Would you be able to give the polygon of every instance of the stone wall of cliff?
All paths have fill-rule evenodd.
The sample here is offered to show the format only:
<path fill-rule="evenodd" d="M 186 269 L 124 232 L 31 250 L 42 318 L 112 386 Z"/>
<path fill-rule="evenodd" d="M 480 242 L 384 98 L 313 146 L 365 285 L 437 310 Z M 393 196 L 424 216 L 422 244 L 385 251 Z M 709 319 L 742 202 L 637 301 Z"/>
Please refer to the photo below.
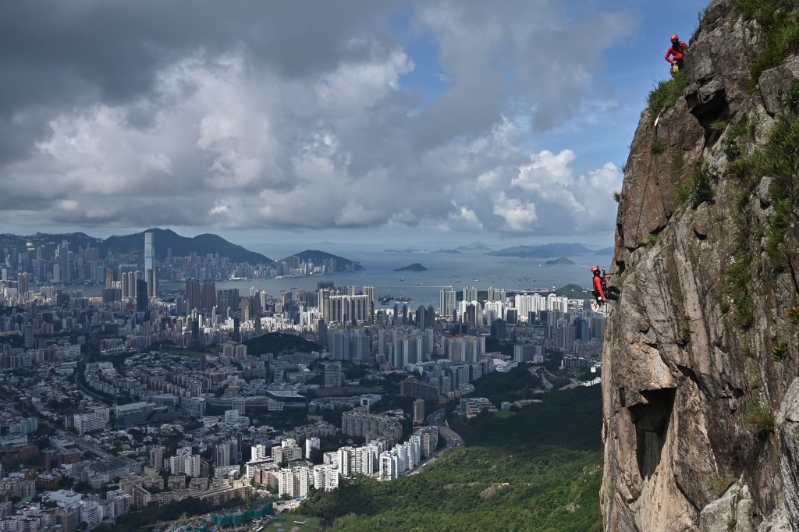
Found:
<path fill-rule="evenodd" d="M 755 73 L 774 36 L 741 0 L 712 0 L 691 42 L 685 65 L 685 88 L 676 102 L 643 114 L 631 147 L 619 204 L 612 282 L 621 287 L 621 300 L 612 304 L 603 358 L 603 476 L 601 501 L 605 530 L 665 531 L 670 530 L 799 530 L 799 255 L 798 196 L 799 163 L 799 58 L 789 49 L 780 56 L 780 64 Z M 793 17 L 797 2 L 770 2 L 785 9 L 774 18 Z"/>

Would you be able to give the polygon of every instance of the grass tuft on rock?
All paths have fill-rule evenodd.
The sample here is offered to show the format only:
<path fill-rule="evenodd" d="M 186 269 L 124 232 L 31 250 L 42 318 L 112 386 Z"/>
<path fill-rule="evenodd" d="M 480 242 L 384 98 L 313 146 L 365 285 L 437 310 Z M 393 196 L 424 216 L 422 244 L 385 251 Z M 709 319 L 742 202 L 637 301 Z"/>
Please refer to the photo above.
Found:
<path fill-rule="evenodd" d="M 647 108 L 650 123 L 653 124 L 662 110 L 675 105 L 677 101 L 682 95 L 687 83 L 684 73 L 681 71 L 674 75 L 672 79 L 660 81 L 648 95 Z"/>
<path fill-rule="evenodd" d="M 773 431 L 775 419 L 773 414 L 765 407 L 759 404 L 755 404 L 750 406 L 745 415 L 745 422 L 757 430 L 768 431 Z"/>

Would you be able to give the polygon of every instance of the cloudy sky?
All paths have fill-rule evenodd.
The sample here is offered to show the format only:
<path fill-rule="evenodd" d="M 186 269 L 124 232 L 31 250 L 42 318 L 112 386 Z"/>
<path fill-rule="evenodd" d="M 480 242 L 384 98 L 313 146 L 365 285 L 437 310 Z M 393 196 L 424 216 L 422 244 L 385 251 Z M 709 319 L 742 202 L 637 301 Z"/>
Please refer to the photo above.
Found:
<path fill-rule="evenodd" d="M 669 73 L 663 56 L 674 31 L 687 40 L 696 25 L 703 0 L 501 0 L 418 1 L 368 0 L 305 1 L 101 0 L 11 0 L 0 4 L 0 233 L 82 231 L 102 237 L 159 226 L 187 235 L 213 231 L 241 244 L 258 241 L 493 242 L 511 245 L 568 240 L 611 246 L 616 205 L 610 194 L 621 187 L 621 169 L 648 91 Z"/>

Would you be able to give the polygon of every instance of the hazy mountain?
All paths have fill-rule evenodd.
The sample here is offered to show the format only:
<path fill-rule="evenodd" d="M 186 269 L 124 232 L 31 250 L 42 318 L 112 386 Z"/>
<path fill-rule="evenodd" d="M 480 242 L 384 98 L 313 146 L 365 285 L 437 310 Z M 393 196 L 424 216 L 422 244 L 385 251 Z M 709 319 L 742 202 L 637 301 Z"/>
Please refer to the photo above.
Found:
<path fill-rule="evenodd" d="M 477 242 L 472 244 L 460 246 L 456 248 L 456 250 L 463 251 L 479 251 L 488 252 L 494 249 L 482 243 Z"/>
<path fill-rule="evenodd" d="M 515 246 L 487 253 L 485 255 L 498 256 L 507 256 L 527 258 L 528 257 L 542 258 L 583 255 L 588 254 L 593 254 L 594 252 L 581 244 L 565 243 L 553 243 L 549 244 L 532 246 Z"/>
<path fill-rule="evenodd" d="M 104 239 L 93 237 L 81 232 L 57 234 L 37 233 L 33 235 L 0 234 L 0 248 L 13 248 L 19 251 L 32 251 L 40 247 L 45 247 L 45 256 L 50 255 L 54 249 L 64 241 L 68 242 L 70 251 L 76 251 L 80 248 L 94 247 L 100 249 L 100 257 L 104 257 L 110 251 L 116 254 L 130 254 L 143 255 L 144 241 L 144 232 L 126 235 L 117 235 Z M 248 262 L 252 264 L 274 264 L 273 260 L 259 253 L 253 252 L 213 234 L 203 234 L 192 238 L 180 236 L 171 230 L 155 228 L 145 231 L 154 233 L 156 256 L 161 258 L 166 257 L 168 248 L 172 248 L 172 256 L 187 256 L 192 252 L 199 255 L 218 254 L 235 262 Z"/>
<path fill-rule="evenodd" d="M 181 236 L 171 230 L 155 228 L 146 231 L 129 235 L 113 236 L 102 241 L 100 245 L 100 257 L 104 256 L 110 251 L 114 253 L 143 253 L 144 241 L 144 232 L 154 232 L 156 255 L 162 258 L 167 256 L 167 250 L 171 247 L 173 256 L 187 256 L 192 252 L 200 255 L 215 254 L 228 258 L 234 262 L 248 262 L 252 264 L 275 264 L 275 261 L 259 253 L 253 252 L 213 234 L 203 234 L 190 238 Z"/>

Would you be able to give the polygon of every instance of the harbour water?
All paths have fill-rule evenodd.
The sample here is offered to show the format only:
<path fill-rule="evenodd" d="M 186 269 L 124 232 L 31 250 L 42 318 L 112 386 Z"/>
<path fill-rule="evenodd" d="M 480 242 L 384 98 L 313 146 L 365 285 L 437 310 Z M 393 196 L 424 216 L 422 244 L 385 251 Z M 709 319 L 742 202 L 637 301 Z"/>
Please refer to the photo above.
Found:
<path fill-rule="evenodd" d="M 606 255 L 586 255 L 569 258 L 576 264 L 547 266 L 544 259 L 529 259 L 510 257 L 496 257 L 474 252 L 455 254 L 401 252 L 391 252 L 351 249 L 338 249 L 330 252 L 361 263 L 365 270 L 354 272 L 342 272 L 320 276 L 228 281 L 216 283 L 217 289 L 238 288 L 241 294 L 248 294 L 251 288 L 259 289 L 277 297 L 284 291 L 316 290 L 318 281 L 332 282 L 337 286 L 355 286 L 359 292 L 364 286 L 375 286 L 378 296 L 390 295 L 396 299 L 410 298 L 409 306 L 416 307 L 420 305 L 438 307 L 440 290 L 451 287 L 458 291 L 470 286 L 484 291 L 490 287 L 512 291 L 525 291 L 548 290 L 574 283 L 589 290 L 591 283 L 590 265 L 597 264 L 606 269 L 610 257 Z M 410 271 L 398 272 L 393 270 L 418 263 L 428 269 L 420 272 Z"/>

